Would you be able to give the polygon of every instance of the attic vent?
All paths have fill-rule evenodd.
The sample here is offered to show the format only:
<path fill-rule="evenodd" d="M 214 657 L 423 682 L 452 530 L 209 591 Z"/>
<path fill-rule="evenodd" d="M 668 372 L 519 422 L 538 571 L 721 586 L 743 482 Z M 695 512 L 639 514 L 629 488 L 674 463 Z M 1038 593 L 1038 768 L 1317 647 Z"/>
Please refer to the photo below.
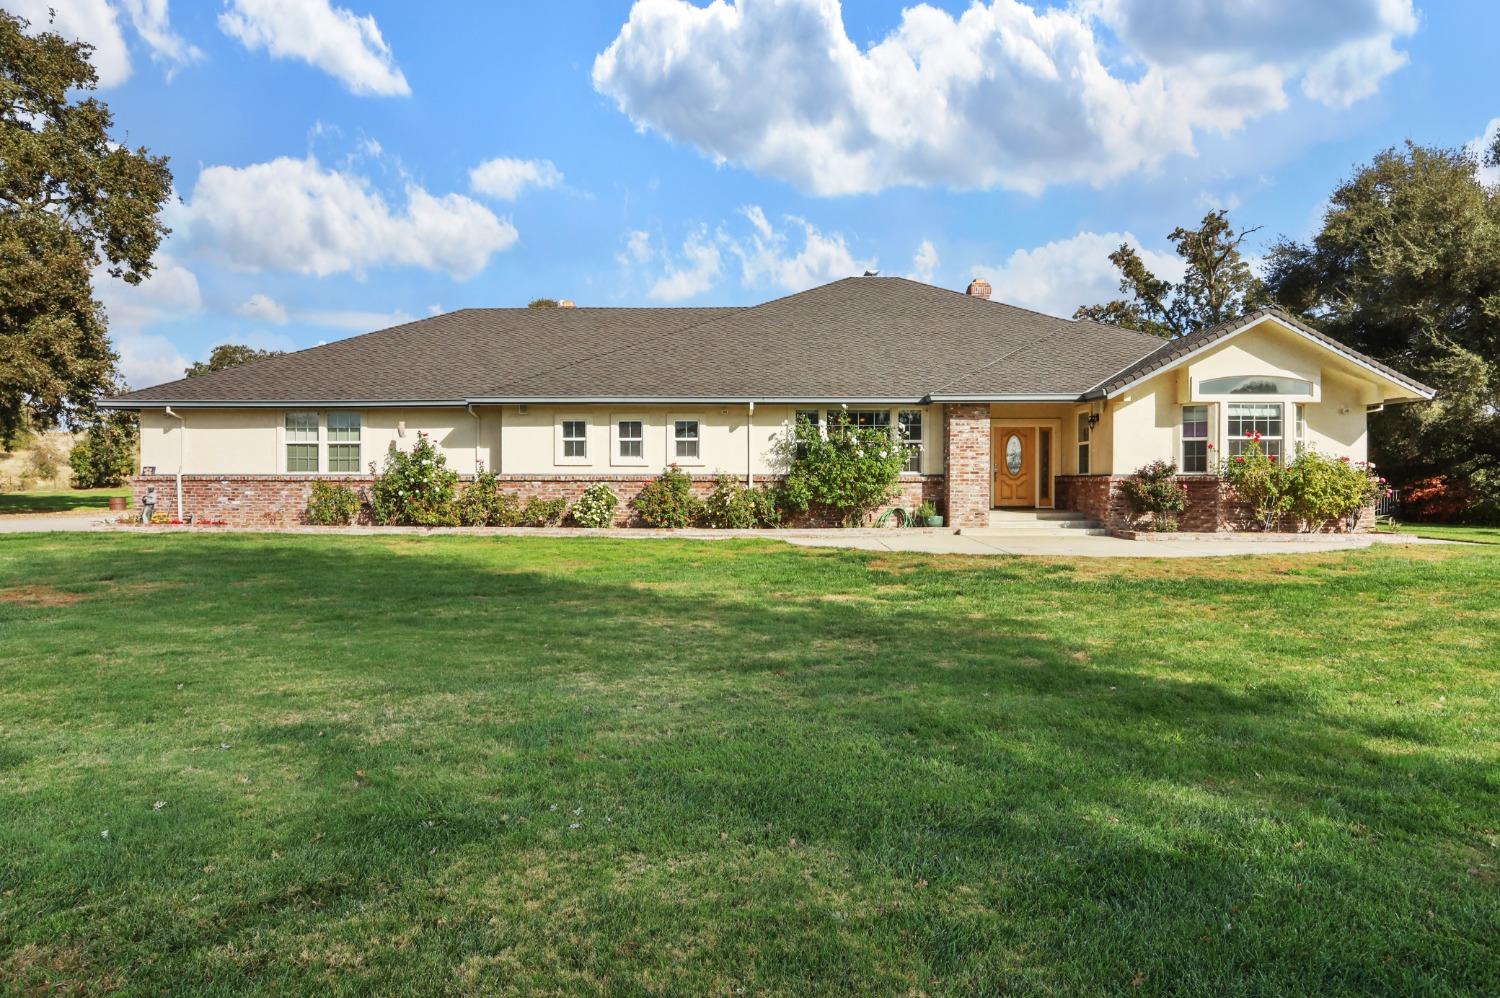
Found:
<path fill-rule="evenodd" d="M 987 300 L 991 297 L 992 291 L 992 287 L 990 283 L 981 278 L 974 278 L 968 286 L 966 293 L 970 296 Z"/>

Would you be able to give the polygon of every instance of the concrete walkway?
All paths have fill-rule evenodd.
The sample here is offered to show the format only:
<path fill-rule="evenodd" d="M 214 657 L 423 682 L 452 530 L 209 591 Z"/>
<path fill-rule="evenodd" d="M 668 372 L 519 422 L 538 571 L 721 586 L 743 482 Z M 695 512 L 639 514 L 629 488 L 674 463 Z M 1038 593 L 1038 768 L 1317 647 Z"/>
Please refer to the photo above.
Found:
<path fill-rule="evenodd" d="M 689 540 L 717 540 L 748 538 L 780 541 L 797 546 L 937 554 L 1034 556 L 1072 558 L 1189 558 L 1322 552 L 1366 548 L 1378 543 L 1423 544 L 1448 543 L 1400 535 L 1323 535 L 1294 539 L 1248 535 L 1188 535 L 1181 539 L 1129 540 L 1080 532 L 1041 534 L 1018 531 L 990 531 L 972 534 L 941 528 L 900 529 L 674 530 L 634 529 L 590 530 L 575 528 L 436 528 L 359 526 L 344 528 L 300 527 L 256 528 L 165 526 L 143 527 L 122 525 L 100 514 L 76 514 L 0 515 L 0 534 L 57 531 L 95 531 L 210 534 L 251 533 L 359 535 L 399 534 L 510 537 L 543 536 L 648 540 L 667 537 Z"/>

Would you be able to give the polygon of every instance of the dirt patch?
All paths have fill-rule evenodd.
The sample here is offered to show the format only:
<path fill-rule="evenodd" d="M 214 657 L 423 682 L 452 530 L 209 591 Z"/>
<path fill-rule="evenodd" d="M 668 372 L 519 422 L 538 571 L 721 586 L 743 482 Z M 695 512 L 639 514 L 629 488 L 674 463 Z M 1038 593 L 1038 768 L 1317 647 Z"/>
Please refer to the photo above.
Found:
<path fill-rule="evenodd" d="M 62 590 L 46 585 L 29 585 L 0 590 L 0 603 L 8 603 L 16 605 L 34 607 L 49 607 L 70 606 L 79 602 L 85 598 L 84 594 Z"/>

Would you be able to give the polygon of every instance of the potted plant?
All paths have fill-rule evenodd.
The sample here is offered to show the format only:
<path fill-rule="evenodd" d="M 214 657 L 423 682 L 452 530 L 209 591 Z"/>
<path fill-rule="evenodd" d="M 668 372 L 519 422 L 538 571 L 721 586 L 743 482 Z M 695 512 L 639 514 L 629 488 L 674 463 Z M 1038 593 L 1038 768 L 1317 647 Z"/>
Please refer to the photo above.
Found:
<path fill-rule="evenodd" d="M 938 514 L 935 505 L 930 501 L 925 501 L 916 508 L 915 518 L 929 527 L 943 527 L 945 518 Z"/>

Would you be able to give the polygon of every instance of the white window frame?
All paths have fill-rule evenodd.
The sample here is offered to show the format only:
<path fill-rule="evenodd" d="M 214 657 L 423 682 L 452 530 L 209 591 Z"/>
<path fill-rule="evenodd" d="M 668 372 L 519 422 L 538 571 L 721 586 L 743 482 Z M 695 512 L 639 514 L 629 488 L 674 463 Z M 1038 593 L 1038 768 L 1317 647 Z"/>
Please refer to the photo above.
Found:
<path fill-rule="evenodd" d="M 1221 418 L 1225 460 L 1232 460 L 1236 456 L 1235 449 L 1237 444 L 1242 447 L 1247 438 L 1245 434 L 1230 434 L 1229 425 L 1232 417 L 1231 410 L 1237 406 L 1277 407 L 1280 413 L 1278 421 L 1282 432 L 1274 436 L 1263 432 L 1261 449 L 1263 453 L 1269 453 L 1269 448 L 1265 446 L 1265 441 L 1277 441 L 1277 462 L 1284 462 L 1290 460 L 1287 447 L 1288 436 L 1287 407 L 1289 403 L 1280 399 L 1256 400 L 1242 400 L 1223 403 L 1221 407 L 1223 414 Z"/>
<path fill-rule="evenodd" d="M 667 463 L 687 467 L 703 466 L 705 462 L 704 451 L 704 421 L 700 416 L 687 414 L 668 415 L 666 423 L 667 447 Z M 677 445 L 679 441 L 676 425 L 680 422 L 692 422 L 696 428 L 697 455 L 689 457 L 679 455 Z"/>
<path fill-rule="evenodd" d="M 323 416 L 325 457 L 324 466 L 328 475 L 359 475 L 363 467 L 363 418 L 360 412 L 348 410 L 331 410 Z M 354 466 L 351 470 L 336 471 L 333 466 L 334 448 L 353 446 L 355 453 Z M 330 422 L 335 416 L 344 417 L 352 416 L 354 420 L 353 430 L 355 435 L 353 440 L 335 440 L 333 435 L 336 429 Z M 338 430 L 347 431 L 351 427 L 339 427 Z"/>
<path fill-rule="evenodd" d="M 925 466 L 927 428 L 929 421 L 927 410 L 919 408 L 904 408 L 892 411 L 892 427 L 899 433 L 902 415 L 908 413 L 916 414 L 920 422 L 920 432 L 917 436 L 906 438 L 902 444 L 908 448 L 908 465 L 915 456 L 917 468 L 903 467 L 901 474 L 922 474 Z"/>
<path fill-rule="evenodd" d="M 611 464 L 617 466 L 628 466 L 637 467 L 647 465 L 648 461 L 646 445 L 646 436 L 649 420 L 642 414 L 624 413 L 611 415 L 610 421 L 611 443 Z M 639 425 L 639 435 L 635 437 L 624 437 L 620 431 L 622 423 L 633 423 Z M 621 452 L 625 442 L 633 442 L 639 445 L 639 455 L 629 457 Z"/>
<path fill-rule="evenodd" d="M 1092 433 L 1093 427 L 1088 423 L 1092 413 L 1088 410 L 1084 410 L 1076 414 L 1076 434 L 1077 438 L 1075 450 L 1076 472 L 1079 476 L 1092 474 Z"/>
<path fill-rule="evenodd" d="M 1307 449 L 1307 420 L 1306 415 L 1307 404 L 1294 402 L 1295 412 L 1294 447 L 1298 453 Z"/>
<path fill-rule="evenodd" d="M 556 465 L 581 466 L 590 464 L 591 425 L 588 417 L 574 413 L 559 413 L 554 419 L 554 461 Z M 566 424 L 575 422 L 583 423 L 584 455 L 567 456 L 566 442 L 580 438 L 574 437 L 565 437 Z"/>
<path fill-rule="evenodd" d="M 1214 470 L 1215 436 L 1214 405 L 1200 402 L 1185 404 L 1179 407 L 1178 434 L 1178 468 L 1180 474 L 1189 475 L 1211 474 Z M 1186 447 L 1189 442 L 1197 442 L 1201 440 L 1205 445 L 1205 469 L 1201 471 L 1191 471 L 1187 469 Z M 1188 409 L 1204 409 L 1204 417 L 1202 421 L 1205 427 L 1205 436 L 1201 438 L 1186 436 L 1187 414 Z"/>
<path fill-rule="evenodd" d="M 302 410 L 289 410 L 284 412 L 282 422 L 282 440 L 281 457 L 286 474 L 319 474 L 322 467 L 321 455 L 323 435 L 321 431 L 322 421 L 318 412 Z M 314 467 L 312 470 L 300 469 L 292 470 L 291 446 L 304 447 L 312 446 Z M 294 430 L 290 424 L 293 417 L 311 417 L 311 426 L 312 439 L 293 438 L 293 433 L 307 433 L 309 428 L 301 426 Z"/>

